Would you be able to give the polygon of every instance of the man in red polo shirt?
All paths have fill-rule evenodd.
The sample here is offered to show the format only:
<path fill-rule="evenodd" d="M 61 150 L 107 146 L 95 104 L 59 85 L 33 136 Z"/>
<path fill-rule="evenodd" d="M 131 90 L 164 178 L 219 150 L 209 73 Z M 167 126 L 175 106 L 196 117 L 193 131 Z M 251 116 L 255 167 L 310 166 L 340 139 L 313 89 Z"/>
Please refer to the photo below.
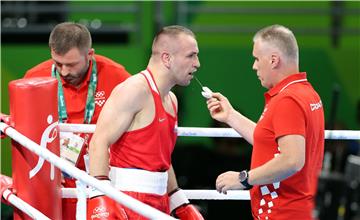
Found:
<path fill-rule="evenodd" d="M 84 25 L 66 22 L 55 26 L 50 35 L 49 44 L 52 59 L 43 62 L 27 71 L 24 78 L 34 77 L 51 76 L 57 78 L 59 83 L 58 90 L 58 97 L 59 121 L 69 123 L 78 123 L 95 124 L 99 116 L 101 110 L 114 87 L 127 79 L 130 75 L 123 66 L 103 56 L 95 55 L 89 30 Z M 87 134 L 60 133 L 61 151 L 61 156 L 71 162 L 80 169 L 85 170 L 84 159 L 90 136 Z M 63 219 L 75 219 L 76 199 L 63 199 Z M 64 176 L 64 187 L 75 187 L 75 180 L 63 172 Z"/>
<path fill-rule="evenodd" d="M 253 66 L 263 87 L 269 89 L 265 94 L 265 106 L 259 121 L 255 123 L 233 109 L 227 98 L 219 93 L 214 93 L 207 102 L 210 113 L 214 119 L 227 123 L 245 138 L 253 147 L 251 166 L 251 170 L 238 172 L 229 171 L 219 175 L 216 181 L 216 187 L 219 192 L 225 193 L 229 190 L 236 189 L 250 189 L 252 212 L 254 219 L 274 219 L 278 220 L 293 219 L 300 219 L 304 220 L 313 219 L 312 212 L 314 208 L 314 201 L 317 188 L 318 176 L 322 166 L 324 146 L 324 116 L 322 103 L 320 97 L 307 80 L 305 72 L 299 72 L 298 57 L 298 48 L 295 36 L 288 28 L 280 25 L 272 25 L 257 32 L 253 39 L 254 43 L 253 54 L 255 60 Z"/>

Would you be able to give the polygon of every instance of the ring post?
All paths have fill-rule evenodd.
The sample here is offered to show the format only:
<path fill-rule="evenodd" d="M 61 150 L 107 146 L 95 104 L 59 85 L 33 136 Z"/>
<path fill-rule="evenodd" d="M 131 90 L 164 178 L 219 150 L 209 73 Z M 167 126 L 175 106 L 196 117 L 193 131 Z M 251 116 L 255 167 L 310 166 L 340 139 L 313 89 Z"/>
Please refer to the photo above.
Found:
<path fill-rule="evenodd" d="M 11 119 L 15 129 L 43 147 L 58 155 L 60 151 L 59 144 L 58 116 L 57 101 L 57 89 L 58 83 L 55 78 L 47 77 L 36 77 L 38 78 L 22 79 L 16 80 L 9 83 L 10 109 Z M 56 168 L 47 161 L 26 149 L 16 142 L 12 140 L 12 171 L 14 191 L 18 197 L 28 203 L 51 219 L 61 219 L 61 215 L 62 211 L 61 206 L 60 170 Z M 20 211 L 14 210 L 14 219 L 30 219 L 27 215 Z"/>

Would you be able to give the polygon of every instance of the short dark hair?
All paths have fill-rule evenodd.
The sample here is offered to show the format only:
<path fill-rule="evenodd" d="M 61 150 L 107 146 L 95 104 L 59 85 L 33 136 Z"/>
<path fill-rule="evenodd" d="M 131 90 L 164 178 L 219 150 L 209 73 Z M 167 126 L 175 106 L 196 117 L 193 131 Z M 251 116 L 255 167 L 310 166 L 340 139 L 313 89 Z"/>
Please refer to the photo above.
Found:
<path fill-rule="evenodd" d="M 86 51 L 92 47 L 92 40 L 91 35 L 87 27 L 81 24 L 70 22 L 66 22 L 58 24 L 54 27 L 50 35 L 49 40 L 49 45 L 50 49 L 54 50 L 55 53 L 62 55 L 66 53 L 73 48 L 77 48 L 82 51 Z"/>
<path fill-rule="evenodd" d="M 154 41 L 156 41 L 159 36 L 164 35 L 172 36 L 176 36 L 182 33 L 188 34 L 189 35 L 195 38 L 195 34 L 189 29 L 183 26 L 177 25 L 170 25 L 172 26 L 167 26 L 162 28 L 157 34 L 155 37 Z"/>
<path fill-rule="evenodd" d="M 196 38 L 196 37 L 194 33 L 189 29 L 183 26 L 177 25 L 170 25 L 172 26 L 167 26 L 162 28 L 156 35 L 153 41 L 152 48 L 154 54 L 154 46 L 163 36 L 167 36 L 171 38 L 175 38 L 181 34 L 184 34 L 192 36 L 195 40 Z"/>

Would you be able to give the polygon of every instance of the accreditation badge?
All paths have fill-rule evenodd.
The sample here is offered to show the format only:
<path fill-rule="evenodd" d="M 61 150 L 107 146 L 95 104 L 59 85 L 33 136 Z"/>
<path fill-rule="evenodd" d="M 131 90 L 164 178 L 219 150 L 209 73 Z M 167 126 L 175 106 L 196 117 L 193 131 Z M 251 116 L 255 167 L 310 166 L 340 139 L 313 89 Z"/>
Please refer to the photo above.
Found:
<path fill-rule="evenodd" d="M 72 163 L 75 166 L 77 162 L 82 149 L 85 141 L 79 134 L 77 134 L 70 132 L 61 132 L 60 135 L 60 154 L 61 158 L 65 159 Z"/>

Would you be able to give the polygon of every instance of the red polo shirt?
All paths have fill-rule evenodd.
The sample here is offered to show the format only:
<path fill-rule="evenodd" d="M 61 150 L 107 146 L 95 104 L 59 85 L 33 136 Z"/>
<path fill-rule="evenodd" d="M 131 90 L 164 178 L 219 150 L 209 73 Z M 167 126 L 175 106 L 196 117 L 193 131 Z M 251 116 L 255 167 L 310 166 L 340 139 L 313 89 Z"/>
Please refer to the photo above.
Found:
<path fill-rule="evenodd" d="M 304 136 L 306 141 L 305 164 L 301 170 L 292 176 L 280 182 L 271 184 L 254 186 L 251 190 L 251 202 L 254 219 L 274 219 L 278 220 L 293 219 L 301 219 L 303 220 L 312 219 L 312 213 L 314 206 L 314 200 L 317 188 L 318 175 L 322 166 L 324 146 L 324 114 L 321 99 L 306 78 L 306 73 L 300 73 L 291 75 L 270 89 L 265 95 L 265 105 L 264 110 L 256 126 L 254 133 L 254 140 L 252 158 L 251 169 L 261 166 L 281 153 L 278 147 L 277 140 L 280 136 L 295 134 Z"/>
<path fill-rule="evenodd" d="M 115 62 L 110 59 L 100 55 L 94 55 L 97 67 L 98 79 L 95 95 L 95 111 L 91 121 L 92 124 L 95 124 L 98 118 L 100 112 L 105 102 L 108 98 L 113 88 L 120 83 L 127 79 L 130 75 L 123 66 Z M 88 89 L 92 67 L 92 62 L 91 60 L 89 69 L 85 79 L 78 88 L 71 85 L 62 80 L 65 101 L 68 118 L 67 123 L 84 123 L 85 106 L 86 104 Z M 52 60 L 48 60 L 27 71 L 24 78 L 47 76 L 51 76 L 51 69 L 53 62 Z"/>
<path fill-rule="evenodd" d="M 123 66 L 115 62 L 110 59 L 100 55 L 93 55 L 96 61 L 97 75 L 98 76 L 96 90 L 94 94 L 95 110 L 90 124 L 95 124 L 99 116 L 101 110 L 112 91 L 115 86 L 127 79 L 130 75 Z M 84 117 L 88 91 L 93 63 L 91 59 L 89 68 L 85 80 L 81 83 L 79 87 L 75 87 L 62 80 L 62 84 L 66 106 L 67 116 L 67 123 L 84 123 Z M 28 70 L 24 77 L 25 78 L 33 77 L 52 76 L 52 70 L 53 60 L 47 60 Z M 63 219 L 75 220 L 76 205 L 77 199 L 63 199 L 62 208 L 63 206 Z M 85 168 L 83 154 L 86 152 L 85 147 L 83 147 L 76 166 L 84 171 Z M 66 187 L 75 187 L 75 180 L 66 178 L 63 184 Z M 86 143 L 87 146 L 91 137 L 87 134 L 82 134 Z"/>

